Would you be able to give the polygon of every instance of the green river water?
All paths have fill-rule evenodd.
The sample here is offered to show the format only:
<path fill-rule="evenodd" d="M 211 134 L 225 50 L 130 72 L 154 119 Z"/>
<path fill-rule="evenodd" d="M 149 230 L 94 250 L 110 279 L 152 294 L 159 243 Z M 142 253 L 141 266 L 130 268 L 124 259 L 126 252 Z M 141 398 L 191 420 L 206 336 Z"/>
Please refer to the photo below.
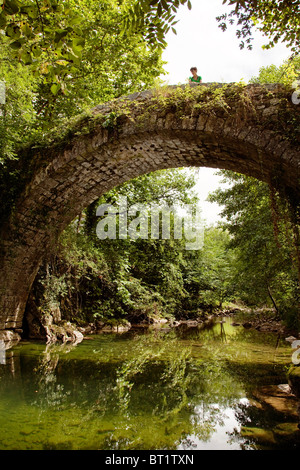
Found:
<path fill-rule="evenodd" d="M 262 332 L 231 325 L 233 319 L 226 319 L 224 324 L 219 322 L 206 329 L 181 327 L 174 329 L 131 330 L 126 333 L 93 335 L 76 346 L 47 345 L 34 341 L 24 341 L 6 352 L 5 364 L 0 365 L 0 450 L 53 449 L 103 449 L 107 450 L 178 449 L 300 449 L 300 433 L 297 429 L 296 399 L 281 392 L 278 385 L 287 383 L 286 374 L 291 362 L 291 345 L 276 334 Z"/>

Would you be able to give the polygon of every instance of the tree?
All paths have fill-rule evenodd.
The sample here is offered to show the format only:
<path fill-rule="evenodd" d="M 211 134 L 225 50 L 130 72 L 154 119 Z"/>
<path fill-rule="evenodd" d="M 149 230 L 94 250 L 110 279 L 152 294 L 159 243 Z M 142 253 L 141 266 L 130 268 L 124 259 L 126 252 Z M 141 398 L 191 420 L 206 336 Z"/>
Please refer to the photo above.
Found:
<path fill-rule="evenodd" d="M 192 5 L 190 0 L 144 0 L 131 3 L 127 9 L 124 25 L 124 30 L 129 34 L 141 32 L 151 46 L 157 46 L 161 48 L 165 48 L 167 44 L 165 40 L 165 36 L 171 28 L 174 33 L 176 34 L 175 26 L 177 22 L 175 18 L 178 8 L 182 5 L 187 4 L 189 10 L 191 10 Z"/>
<path fill-rule="evenodd" d="M 82 69 L 87 67 L 87 56 L 94 58 L 94 65 L 100 57 L 104 75 L 110 61 L 106 54 L 104 61 L 101 54 L 110 43 L 110 38 L 119 45 L 127 43 L 123 53 L 130 53 L 133 47 L 127 47 L 129 43 L 142 42 L 152 48 L 152 52 L 160 53 L 162 48 L 166 46 L 164 38 L 171 26 L 174 30 L 176 12 L 180 4 L 187 4 L 191 8 L 190 0 L 155 0 L 138 2 L 133 0 L 105 0 L 101 2 L 82 0 L 78 1 L 72 0 L 1 0 L 2 10 L 0 16 L 0 37 L 2 44 L 9 45 L 9 55 L 25 65 L 30 65 L 37 75 L 42 75 L 45 83 L 51 83 L 51 91 L 55 96 L 59 91 L 66 93 L 71 79 L 76 80 L 77 75 L 82 73 Z M 122 57 L 122 51 L 114 49 L 118 53 L 118 57 Z M 94 73 L 92 66 L 87 72 Z M 127 70 L 123 67 L 123 73 Z"/>
<path fill-rule="evenodd" d="M 179 7 L 186 4 L 190 10 L 192 5 L 190 0 L 104 0 L 99 8 L 98 2 L 83 0 L 65 0 L 61 3 L 57 0 L 1 0 L 2 10 L 0 16 L 0 37 L 2 42 L 9 45 L 11 55 L 26 65 L 31 65 L 38 75 L 43 75 L 45 81 L 51 83 L 51 91 L 55 96 L 59 91 L 66 92 L 69 76 L 74 77 L 77 73 L 77 69 L 84 61 L 85 50 L 91 38 L 98 42 L 94 51 L 102 48 L 104 39 L 111 31 L 105 30 L 106 22 L 104 14 L 109 10 L 117 15 L 118 35 L 122 41 L 126 38 L 137 38 L 159 53 L 166 45 L 165 37 L 170 28 L 176 33 L 175 26 L 177 22 L 176 15 Z M 238 24 L 237 36 L 242 39 L 239 47 L 243 48 L 246 44 L 252 49 L 252 30 L 254 26 L 270 39 L 265 47 L 270 48 L 281 39 L 297 54 L 300 50 L 300 32 L 298 19 L 299 9 L 299 0 L 229 0 L 229 5 L 235 5 L 235 9 L 229 14 L 223 14 L 217 18 L 223 31 L 227 29 L 227 22 L 233 25 L 235 16 Z"/>
<path fill-rule="evenodd" d="M 291 59 L 291 58 L 283 62 L 283 64 L 279 66 L 273 64 L 269 66 L 265 66 L 260 68 L 258 76 L 251 78 L 250 83 L 260 83 L 262 84 L 267 83 L 282 83 L 288 86 L 292 86 L 299 76 L 300 68 L 300 55 Z"/>
<path fill-rule="evenodd" d="M 124 285 L 123 294 L 135 288 L 135 302 L 130 303 L 131 313 L 138 310 L 141 298 L 145 298 L 147 292 L 148 306 L 155 310 L 155 304 L 159 305 L 159 310 L 170 315 L 177 310 L 179 315 L 181 303 L 187 294 L 184 288 L 182 272 L 186 262 L 185 239 L 175 240 L 173 236 L 173 225 L 174 221 L 171 214 L 170 239 L 155 239 L 149 235 L 148 239 L 139 239 L 135 241 L 127 240 L 106 240 L 105 248 L 96 238 L 96 225 L 95 210 L 98 204 L 106 202 L 112 204 L 118 202 L 120 196 L 127 196 L 128 208 L 134 204 L 164 204 L 170 207 L 174 205 L 194 204 L 198 201 L 193 189 L 195 182 L 195 176 L 193 171 L 175 170 L 159 171 L 141 176 L 118 187 L 106 194 L 90 208 L 88 208 L 85 224 L 85 231 L 101 250 L 105 250 L 108 264 L 119 267 L 120 271 L 114 274 L 119 279 L 118 283 Z M 120 283 L 120 274 L 125 264 L 127 272 Z M 140 296 L 136 295 L 140 291 Z M 149 217 L 149 225 L 151 221 Z"/>
<path fill-rule="evenodd" d="M 266 184 L 252 178 L 226 171 L 222 171 L 225 181 L 231 184 L 229 188 L 224 190 L 220 189 L 210 195 L 210 200 L 224 206 L 221 214 L 226 220 L 221 226 L 228 231 L 231 237 L 229 246 L 235 249 L 236 257 L 234 268 L 236 273 L 235 282 L 238 291 L 242 299 L 251 304 L 268 303 L 286 318 L 290 316 L 293 320 L 297 319 L 297 306 L 296 302 L 298 287 L 296 255 L 293 245 L 293 233 L 286 206 L 270 189 Z"/>
<path fill-rule="evenodd" d="M 121 23 L 124 16 L 115 0 L 103 0 L 100 9 L 98 1 L 60 2 L 62 9 L 56 10 L 55 2 L 28 2 L 26 9 L 20 7 L 19 12 L 13 15 L 7 12 L 8 1 L 1 14 L 0 19 L 6 11 L 6 30 L 0 25 L 0 80 L 6 83 L 6 103 L 2 107 L 3 117 L 0 116 L 0 133 L 1 161 L 16 157 L 20 142 L 26 144 L 33 140 L 40 140 L 47 130 L 66 120 L 83 112 L 98 104 L 129 93 L 152 87 L 163 70 L 160 50 L 150 49 L 141 34 L 121 36 Z M 33 8 L 40 6 L 42 20 L 28 8 L 29 3 Z M 26 34 L 25 24 L 30 25 L 33 32 Z M 84 38 L 84 46 L 79 42 L 80 30 Z M 57 37 L 57 32 L 63 30 L 64 26 L 66 34 Z M 25 51 L 30 55 L 31 59 L 23 60 Z M 66 15 L 67 4 L 71 9 L 70 14 Z M 20 45 L 19 49 L 13 47 L 15 41 Z M 75 18 L 80 18 L 80 26 L 76 23 Z M 15 29 L 8 29 L 13 23 Z"/>
<path fill-rule="evenodd" d="M 12 64 L 8 62 L 1 62 L 1 69 L 0 78 L 5 84 L 5 104 L 1 105 L 0 126 L 0 168 L 5 159 L 11 159 L 15 158 L 16 150 L 19 146 L 25 144 L 29 135 L 33 136 L 35 132 L 36 117 L 34 107 L 34 101 L 36 96 L 37 86 L 37 81 L 33 79 L 31 72 L 29 68 L 25 68 L 20 64 Z M 1 52 L 0 54 L 0 61 L 2 61 Z"/>
<path fill-rule="evenodd" d="M 294 54 L 300 53 L 300 27 L 299 22 L 300 4 L 300 0 L 224 0 L 224 2 L 235 7 L 229 14 L 225 13 L 217 18 L 223 31 L 227 30 L 227 24 L 233 25 L 236 21 L 238 28 L 236 32 L 238 38 L 241 39 L 240 48 L 244 48 L 246 43 L 248 49 L 252 49 L 252 30 L 255 27 L 265 35 L 269 41 L 264 47 L 268 49 L 272 47 L 280 41 L 285 42 L 287 46 L 291 48 Z"/>
<path fill-rule="evenodd" d="M 272 187 L 251 178 L 230 172 L 223 171 L 224 178 L 230 183 L 230 188 L 225 190 L 217 190 L 209 198 L 223 206 L 222 214 L 226 220 L 223 226 L 228 230 L 232 238 L 230 244 L 236 251 L 236 261 L 233 266 L 236 272 L 235 283 L 243 299 L 251 303 L 267 301 L 289 321 L 295 325 L 299 320 L 299 237 L 299 226 L 289 203 L 282 195 L 278 195 Z M 285 62 L 279 68 L 273 65 L 261 68 L 258 76 L 251 79 L 252 83 L 282 83 L 291 86 L 297 76 L 299 68 L 299 56 Z"/>
<path fill-rule="evenodd" d="M 227 3 L 235 8 L 228 14 L 226 13 L 217 17 L 217 21 L 220 22 L 220 27 L 224 32 L 227 28 L 227 24 L 233 25 L 236 21 L 238 28 L 236 32 L 238 38 L 241 39 L 240 48 L 244 48 L 246 43 L 248 49 L 252 49 L 252 30 L 255 27 L 268 37 L 269 41 L 265 46 L 266 49 L 273 47 L 277 42 L 282 41 L 296 54 L 300 53 L 300 27 L 299 22 L 300 4 L 300 0 L 224 0 L 222 4 Z M 127 21 L 130 26 L 129 31 L 142 29 L 145 28 L 146 36 L 151 42 L 158 41 L 164 47 L 166 44 L 164 40 L 165 35 L 173 25 L 175 17 L 172 16 L 177 10 L 180 4 L 186 4 L 190 10 L 193 6 L 189 0 L 144 0 L 141 2 L 136 2 L 130 9 L 130 15 Z"/>
<path fill-rule="evenodd" d="M 205 233 L 205 239 L 201 263 L 201 277 L 205 282 L 206 288 L 201 291 L 203 298 L 207 304 L 216 304 L 221 309 L 224 301 L 234 299 L 235 289 L 234 280 L 236 256 L 235 249 L 230 246 L 230 237 L 228 231 L 215 227 L 209 227 Z"/>

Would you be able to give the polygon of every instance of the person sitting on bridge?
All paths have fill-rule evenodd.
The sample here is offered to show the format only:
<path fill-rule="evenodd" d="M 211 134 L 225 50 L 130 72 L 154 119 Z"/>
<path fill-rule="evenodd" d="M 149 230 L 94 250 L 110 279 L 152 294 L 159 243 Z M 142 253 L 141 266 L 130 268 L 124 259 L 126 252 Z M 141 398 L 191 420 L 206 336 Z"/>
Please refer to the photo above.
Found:
<path fill-rule="evenodd" d="M 197 74 L 197 69 L 196 67 L 192 67 L 190 70 L 190 71 L 192 74 L 191 78 L 190 76 L 189 79 L 189 83 L 198 83 L 196 84 L 202 83 L 202 77 Z"/>

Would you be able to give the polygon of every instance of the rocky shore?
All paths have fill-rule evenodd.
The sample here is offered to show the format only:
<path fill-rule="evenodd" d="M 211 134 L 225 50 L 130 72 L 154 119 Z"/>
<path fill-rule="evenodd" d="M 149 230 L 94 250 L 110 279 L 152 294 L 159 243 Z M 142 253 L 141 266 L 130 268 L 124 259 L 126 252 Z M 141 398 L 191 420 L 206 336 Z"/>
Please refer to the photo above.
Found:
<path fill-rule="evenodd" d="M 158 328 L 166 330 L 170 330 L 177 327 L 182 326 L 189 328 L 193 328 L 207 326 L 213 323 L 216 318 L 212 315 L 211 315 L 204 318 L 200 318 L 192 320 L 186 319 L 177 321 L 173 319 L 157 318 L 153 318 L 136 323 L 130 323 L 129 321 L 111 322 L 99 322 L 91 323 L 84 327 L 78 327 L 78 329 L 84 336 L 92 334 L 98 334 L 111 332 L 114 333 L 123 333 L 129 331 L 130 329 L 153 328 Z"/>
<path fill-rule="evenodd" d="M 248 329 L 255 329 L 262 332 L 271 332 L 295 338 L 300 338 L 300 333 L 286 327 L 278 318 L 273 310 L 269 309 L 264 309 L 253 311 L 249 309 L 237 307 L 217 310 L 208 315 L 203 312 L 199 312 L 199 316 L 193 319 L 183 318 L 179 320 L 158 317 L 146 318 L 141 321 L 116 320 L 98 321 L 79 326 L 67 321 L 62 320 L 59 310 L 49 315 L 40 316 L 40 312 L 33 310 L 27 316 L 27 331 L 20 330 L 10 331 L 0 331 L 0 339 L 5 345 L 6 350 L 18 343 L 22 338 L 37 339 L 45 341 L 47 343 L 69 343 L 78 344 L 87 336 L 92 334 L 113 333 L 124 333 L 131 329 L 144 328 L 160 328 L 167 330 L 178 327 L 193 328 L 201 328 L 210 325 L 214 322 L 222 322 L 227 317 L 232 318 L 231 326 L 241 326 Z"/>
<path fill-rule="evenodd" d="M 215 312 L 213 317 L 232 317 L 232 326 L 242 326 L 248 329 L 256 329 L 257 331 L 278 333 L 284 335 L 293 335 L 300 338 L 300 332 L 283 324 L 274 309 L 257 309 L 253 310 L 249 308 L 232 308 Z"/>

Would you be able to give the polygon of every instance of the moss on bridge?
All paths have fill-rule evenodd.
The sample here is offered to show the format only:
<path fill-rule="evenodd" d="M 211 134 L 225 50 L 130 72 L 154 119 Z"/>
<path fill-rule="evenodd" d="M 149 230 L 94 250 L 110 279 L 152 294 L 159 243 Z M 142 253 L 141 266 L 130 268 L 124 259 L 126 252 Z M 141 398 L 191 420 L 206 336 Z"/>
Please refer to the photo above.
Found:
<path fill-rule="evenodd" d="M 200 115 L 205 123 L 208 117 L 212 123 L 215 119 L 231 119 L 231 125 L 240 126 L 244 120 L 250 125 L 280 134 L 295 147 L 299 146 L 300 136 L 300 106 L 293 105 L 291 101 L 292 90 L 276 84 L 264 85 L 246 85 L 242 83 L 221 84 L 213 83 L 192 87 L 188 85 L 178 86 L 168 86 L 123 97 L 98 106 L 85 113 L 61 122 L 57 126 L 47 133 L 39 136 L 37 140 L 19 149 L 17 159 L 9 162 L 1 168 L 0 179 L 1 198 L 0 219 L 2 225 L 12 211 L 16 200 L 21 194 L 39 169 L 45 167 L 56 157 L 57 153 L 72 146 L 74 142 L 98 132 L 100 127 L 108 132 L 108 140 L 114 139 L 126 122 L 134 122 L 136 128 L 144 129 L 151 124 L 151 118 L 155 113 L 159 120 L 171 115 L 173 121 L 178 120 L 183 123 L 198 119 Z M 278 178 L 282 177 L 278 171 Z"/>

